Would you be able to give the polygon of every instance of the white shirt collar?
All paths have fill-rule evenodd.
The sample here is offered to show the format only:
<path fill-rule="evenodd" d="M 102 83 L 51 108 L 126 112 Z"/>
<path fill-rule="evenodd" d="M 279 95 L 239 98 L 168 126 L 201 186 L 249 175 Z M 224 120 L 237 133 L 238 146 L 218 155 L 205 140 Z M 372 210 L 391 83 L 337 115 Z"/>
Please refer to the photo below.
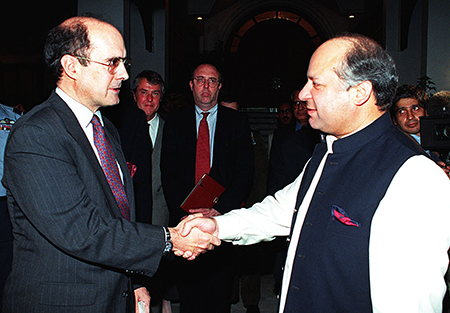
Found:
<path fill-rule="evenodd" d="M 195 105 L 195 108 L 198 115 L 202 116 L 202 112 L 203 113 L 209 112 L 210 114 L 211 115 L 217 112 L 218 108 L 218 104 L 214 105 L 211 109 L 207 111 L 203 111 L 199 106 Z"/>
<path fill-rule="evenodd" d="M 72 98 L 68 95 L 61 89 L 58 86 L 55 91 L 57 95 L 61 97 L 61 98 L 69 107 L 72 111 L 76 117 L 81 127 L 85 128 L 89 127 L 94 113 L 85 106 Z M 99 118 L 102 125 L 103 125 L 103 122 L 101 114 L 99 111 L 95 112 L 95 113 Z"/>

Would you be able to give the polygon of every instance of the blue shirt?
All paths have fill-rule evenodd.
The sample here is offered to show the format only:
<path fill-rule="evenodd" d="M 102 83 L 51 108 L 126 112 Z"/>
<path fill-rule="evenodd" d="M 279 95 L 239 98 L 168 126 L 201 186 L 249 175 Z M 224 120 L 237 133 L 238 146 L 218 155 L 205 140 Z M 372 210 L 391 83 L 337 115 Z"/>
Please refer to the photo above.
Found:
<path fill-rule="evenodd" d="M 4 159 L 5 147 L 8 136 L 10 132 L 11 128 L 17 120 L 22 115 L 15 113 L 13 108 L 11 107 L 0 104 L 0 177 L 3 177 L 3 171 Z M 0 196 L 6 196 L 6 190 L 1 183 L 0 186 Z"/>

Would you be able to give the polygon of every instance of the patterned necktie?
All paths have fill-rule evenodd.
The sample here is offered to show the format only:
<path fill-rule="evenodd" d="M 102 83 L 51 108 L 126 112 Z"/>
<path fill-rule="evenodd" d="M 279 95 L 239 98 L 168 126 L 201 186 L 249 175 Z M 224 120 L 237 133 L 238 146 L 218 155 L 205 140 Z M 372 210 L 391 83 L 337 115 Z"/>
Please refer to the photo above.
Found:
<path fill-rule="evenodd" d="M 129 221 L 130 219 L 130 214 L 127 197 L 125 191 L 119 172 L 119 171 L 110 141 L 107 138 L 98 116 L 94 115 L 91 121 L 93 127 L 94 143 L 97 149 L 100 160 L 101 166 L 103 170 L 123 217 Z"/>
<path fill-rule="evenodd" d="M 196 157 L 195 180 L 197 183 L 204 173 L 209 173 L 210 169 L 210 153 L 209 134 L 209 130 L 207 121 L 207 117 L 209 113 L 202 113 L 203 117 L 201 121 L 199 126 L 197 143 L 196 152 Z"/>

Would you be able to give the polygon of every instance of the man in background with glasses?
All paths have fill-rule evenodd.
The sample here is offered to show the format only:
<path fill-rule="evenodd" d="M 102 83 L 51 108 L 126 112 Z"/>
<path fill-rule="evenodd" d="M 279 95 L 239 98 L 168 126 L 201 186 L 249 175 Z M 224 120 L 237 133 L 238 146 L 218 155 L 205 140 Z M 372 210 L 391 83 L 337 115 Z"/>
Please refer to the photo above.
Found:
<path fill-rule="evenodd" d="M 192 92 L 195 105 L 174 113 L 165 122 L 161 159 L 161 168 L 163 188 L 170 214 L 170 225 L 177 225 L 187 213 L 179 207 L 203 174 L 207 173 L 226 189 L 213 207 L 191 210 L 191 213 L 199 212 L 208 217 L 217 216 L 228 212 L 231 208 L 240 207 L 249 194 L 253 180 L 253 150 L 249 125 L 246 116 L 234 110 L 218 105 L 218 97 L 222 84 L 222 77 L 217 68 L 210 64 L 201 64 L 193 71 L 189 85 Z M 224 244 L 211 253 L 189 263 L 180 259 L 174 267 L 179 273 L 178 286 L 181 312 L 210 313 L 230 312 L 230 306 L 233 277 L 229 244 Z"/>
<path fill-rule="evenodd" d="M 131 178 L 120 144 L 117 131 L 110 121 L 102 116 L 98 109 L 118 104 L 121 85 L 128 77 L 126 51 L 121 33 L 111 25 L 95 18 L 75 17 L 67 20 L 50 31 L 44 49 L 46 62 L 57 79 L 57 88 L 46 101 L 23 116 L 12 129 L 6 146 L 3 183 L 7 191 L 8 206 L 14 234 L 12 271 L 5 285 L 3 312 L 138 312 L 138 302 L 149 312 L 150 298 L 146 289 L 132 286 L 131 275 L 153 276 L 164 253 L 176 252 L 192 259 L 205 249 L 212 248 L 210 242 L 218 244 L 215 238 L 198 232 L 195 238 L 180 238 L 178 230 L 154 225 L 135 223 L 135 203 Z M 203 243 L 201 249 L 193 249 L 198 240 Z M 133 303 L 136 297 L 136 308 Z"/>

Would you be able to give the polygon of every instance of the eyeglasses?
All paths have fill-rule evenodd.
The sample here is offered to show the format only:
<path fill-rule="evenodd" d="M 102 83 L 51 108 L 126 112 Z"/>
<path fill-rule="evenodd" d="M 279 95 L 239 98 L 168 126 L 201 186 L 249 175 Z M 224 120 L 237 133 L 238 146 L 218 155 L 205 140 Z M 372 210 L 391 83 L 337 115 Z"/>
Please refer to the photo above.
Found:
<path fill-rule="evenodd" d="M 126 58 L 128 57 L 123 58 L 117 57 L 112 59 L 107 63 L 92 60 L 88 57 L 76 56 L 77 59 L 95 63 L 109 67 L 108 68 L 108 72 L 112 75 L 116 74 L 117 70 L 121 63 L 126 67 L 124 68 L 129 68 L 131 65 L 131 58 Z"/>
<path fill-rule="evenodd" d="M 306 101 L 294 101 L 292 106 L 293 106 L 294 109 L 306 109 Z"/>
<path fill-rule="evenodd" d="M 219 80 L 215 78 L 212 77 L 207 79 L 205 77 L 199 76 L 192 79 L 197 86 L 203 86 L 208 80 L 208 85 L 214 88 L 218 86 L 219 82 Z"/>

